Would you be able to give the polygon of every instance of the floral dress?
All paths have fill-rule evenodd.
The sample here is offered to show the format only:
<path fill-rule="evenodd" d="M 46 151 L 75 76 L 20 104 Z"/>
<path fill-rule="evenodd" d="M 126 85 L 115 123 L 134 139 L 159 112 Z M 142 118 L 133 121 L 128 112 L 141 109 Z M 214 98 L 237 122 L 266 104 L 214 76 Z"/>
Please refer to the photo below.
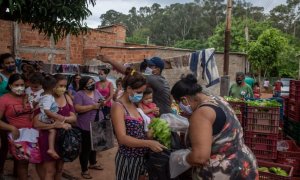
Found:
<path fill-rule="evenodd" d="M 213 136 L 213 139 L 211 151 L 211 156 L 207 164 L 200 167 L 192 167 L 192 180 L 213 180 L 211 179 L 219 180 L 254 180 L 258 179 L 258 175 L 256 159 L 254 155 L 248 147 L 244 143 L 243 134 L 243 130 L 234 112 L 230 106 L 223 98 L 219 97 L 212 97 L 212 99 L 206 103 L 200 106 L 205 106 L 205 104 L 212 104 L 217 106 L 221 108 L 224 112 L 226 116 L 226 121 L 224 126 L 220 133 Z"/>

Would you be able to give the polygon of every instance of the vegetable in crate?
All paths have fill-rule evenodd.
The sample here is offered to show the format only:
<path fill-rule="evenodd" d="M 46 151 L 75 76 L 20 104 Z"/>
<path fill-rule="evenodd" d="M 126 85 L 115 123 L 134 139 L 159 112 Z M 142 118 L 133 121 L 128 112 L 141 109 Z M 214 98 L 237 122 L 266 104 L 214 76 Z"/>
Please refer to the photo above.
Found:
<path fill-rule="evenodd" d="M 245 102 L 241 99 L 228 96 L 224 96 L 224 99 L 229 102 Z"/>
<path fill-rule="evenodd" d="M 153 138 L 157 140 L 162 143 L 162 144 L 168 148 L 170 148 L 171 144 L 171 130 L 168 123 L 164 120 L 159 118 L 154 118 L 151 123 L 150 123 L 148 127 L 151 132 L 153 132 Z"/>
<path fill-rule="evenodd" d="M 284 170 L 278 167 L 276 168 L 277 167 L 272 167 L 268 169 L 267 167 L 260 167 L 259 166 L 258 171 L 262 172 L 271 173 L 282 176 L 288 176 L 288 173 Z"/>
<path fill-rule="evenodd" d="M 246 101 L 246 102 L 248 106 L 261 107 L 279 107 L 282 105 L 275 100 L 255 100 L 253 101 L 250 100 Z"/>

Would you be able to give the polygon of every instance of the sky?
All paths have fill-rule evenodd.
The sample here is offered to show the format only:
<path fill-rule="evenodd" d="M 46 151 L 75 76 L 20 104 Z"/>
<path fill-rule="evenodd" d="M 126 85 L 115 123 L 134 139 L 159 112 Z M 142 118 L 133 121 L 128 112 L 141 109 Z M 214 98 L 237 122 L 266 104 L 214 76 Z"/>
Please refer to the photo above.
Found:
<path fill-rule="evenodd" d="M 86 23 L 87 23 L 89 27 L 94 28 L 98 27 L 99 24 L 100 26 L 100 19 L 99 17 L 107 11 L 113 9 L 113 10 L 127 14 L 129 10 L 133 7 L 140 8 L 138 7 L 150 6 L 154 3 L 158 3 L 164 7 L 164 6 L 176 3 L 183 3 L 192 2 L 195 0 L 96 0 L 96 4 L 94 7 L 90 6 L 89 9 L 91 10 L 92 14 L 91 16 L 87 18 Z M 251 3 L 255 6 L 259 6 L 264 7 L 266 12 L 269 12 L 271 9 L 280 4 L 284 4 L 287 0 L 246 0 L 246 1 Z"/>

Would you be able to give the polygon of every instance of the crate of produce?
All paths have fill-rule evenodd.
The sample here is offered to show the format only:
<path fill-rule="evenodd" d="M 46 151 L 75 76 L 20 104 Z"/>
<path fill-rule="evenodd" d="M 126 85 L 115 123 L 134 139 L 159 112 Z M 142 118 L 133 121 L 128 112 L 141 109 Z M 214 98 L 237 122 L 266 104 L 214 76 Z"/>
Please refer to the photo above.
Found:
<path fill-rule="evenodd" d="M 247 131 L 263 133 L 267 133 L 278 134 L 278 129 L 280 121 L 280 108 L 278 107 L 264 107 L 248 106 L 247 109 L 247 116 L 244 129 Z"/>
<path fill-rule="evenodd" d="M 290 119 L 286 119 L 284 122 L 284 133 L 289 136 L 296 141 L 297 144 L 300 145 L 300 122 L 297 122 Z"/>
<path fill-rule="evenodd" d="M 245 132 L 244 137 L 245 143 L 252 151 L 258 159 L 263 159 L 276 160 L 277 158 L 277 147 L 278 135 L 276 134 L 269 134 L 250 132 Z"/>
<path fill-rule="evenodd" d="M 294 171 L 293 175 L 296 176 L 300 176 L 300 149 L 293 140 L 281 140 L 283 141 L 278 141 L 278 149 L 277 147 L 278 152 L 277 153 L 278 157 L 276 161 L 277 162 L 283 164 L 289 165 L 294 167 Z"/>
<path fill-rule="evenodd" d="M 244 126 L 244 124 L 243 123 L 245 118 L 245 114 L 246 104 L 244 100 L 242 99 L 235 98 L 226 96 L 224 97 L 225 99 L 230 105 L 235 112 L 236 115 L 242 126 L 243 128 Z"/>
<path fill-rule="evenodd" d="M 294 101 L 299 103 L 300 105 L 300 80 L 291 80 L 290 83 L 290 87 L 289 97 L 291 100 L 295 100 Z"/>
<path fill-rule="evenodd" d="M 300 102 L 298 102 L 298 103 L 292 100 L 290 100 L 289 103 L 289 107 L 288 118 L 298 122 L 300 122 Z"/>
<path fill-rule="evenodd" d="M 293 167 L 288 165 L 284 165 L 284 164 L 270 162 L 258 160 L 259 179 L 262 180 L 292 180 L 293 171 Z"/>

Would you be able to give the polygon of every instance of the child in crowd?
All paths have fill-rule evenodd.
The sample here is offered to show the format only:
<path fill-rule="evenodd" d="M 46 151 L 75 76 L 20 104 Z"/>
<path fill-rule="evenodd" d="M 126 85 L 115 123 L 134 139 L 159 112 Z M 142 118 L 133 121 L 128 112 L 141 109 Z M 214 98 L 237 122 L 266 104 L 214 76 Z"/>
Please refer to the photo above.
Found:
<path fill-rule="evenodd" d="M 42 87 L 43 79 L 44 78 L 42 74 L 43 73 L 35 72 L 29 78 L 29 86 L 25 91 L 27 97 L 29 97 L 24 99 L 27 99 L 32 109 L 36 109 L 40 99 L 41 95 L 44 91 Z"/>
<path fill-rule="evenodd" d="M 116 81 L 116 86 L 117 88 L 114 94 L 113 100 L 115 101 L 121 97 L 123 95 L 124 91 L 122 85 L 122 78 L 118 78 Z"/>
<path fill-rule="evenodd" d="M 253 92 L 254 94 L 254 98 L 258 98 L 259 99 L 261 95 L 260 90 L 259 83 L 257 82 L 255 84 L 254 82 Z"/>
<path fill-rule="evenodd" d="M 50 75 L 46 75 L 42 84 L 43 90 L 44 88 L 44 93 L 42 93 L 39 104 L 41 113 L 40 114 L 39 120 L 44 123 L 50 124 L 52 123 L 56 123 L 56 121 L 62 122 L 63 123 L 65 119 L 65 117 L 58 114 L 57 115 L 58 109 L 59 111 L 58 106 L 55 101 L 54 94 L 54 90 L 56 85 L 56 81 L 54 77 Z M 47 152 L 49 155 L 55 159 L 58 159 L 59 157 L 55 150 L 55 144 L 56 130 L 54 129 L 50 129 L 49 132 L 49 148 Z"/>
<path fill-rule="evenodd" d="M 141 108 L 146 115 L 151 118 L 151 119 L 156 117 L 159 116 L 159 109 L 153 101 L 153 90 L 149 87 L 147 87 L 143 94 L 143 98 L 141 102 L 139 104 L 139 108 Z"/>

